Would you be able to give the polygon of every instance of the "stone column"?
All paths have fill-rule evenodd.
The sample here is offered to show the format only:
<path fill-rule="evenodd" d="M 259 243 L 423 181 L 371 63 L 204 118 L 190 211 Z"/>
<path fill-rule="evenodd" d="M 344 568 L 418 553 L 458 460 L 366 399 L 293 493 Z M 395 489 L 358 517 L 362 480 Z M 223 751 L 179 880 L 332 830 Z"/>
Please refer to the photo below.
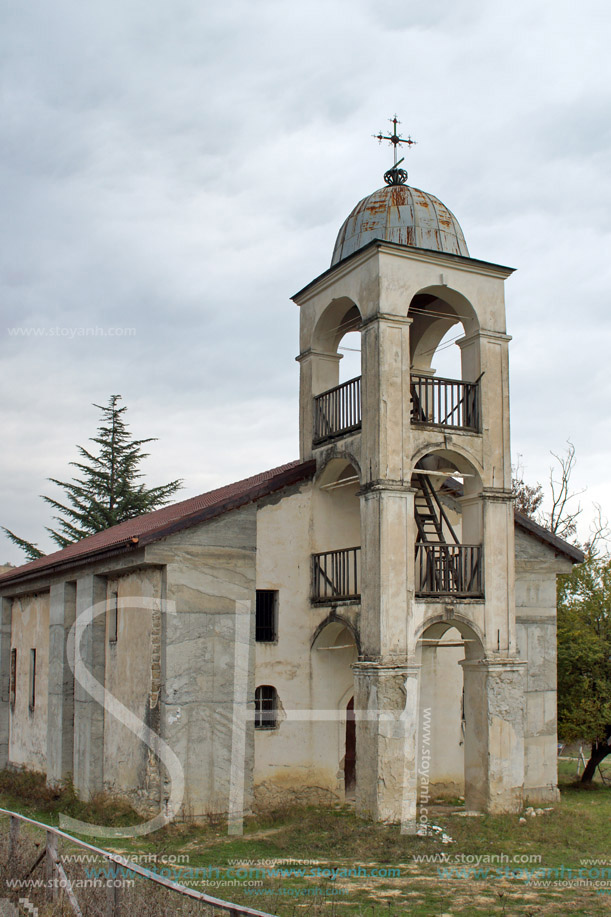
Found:
<path fill-rule="evenodd" d="M 341 355 L 307 350 L 299 355 L 296 359 L 300 364 L 300 456 L 302 461 L 310 459 L 313 453 L 314 411 L 314 396 L 319 394 L 337 385 L 339 380 L 339 362 L 342 358 Z"/>
<path fill-rule="evenodd" d="M 357 813 L 378 821 L 401 824 L 406 831 L 415 831 L 417 794 L 418 679 L 419 665 L 387 665 L 369 662 L 358 662 L 353 667 L 355 682 L 356 757 Z"/>
<path fill-rule="evenodd" d="M 51 786 L 57 785 L 73 773 L 74 743 L 74 678 L 67 655 L 67 641 L 70 630 L 74 623 L 76 614 L 76 584 L 71 582 L 53 583 L 50 588 L 48 698 L 47 741 L 47 783 Z"/>
<path fill-rule="evenodd" d="M 508 491 L 485 488 L 482 494 L 483 522 L 483 559 L 484 569 L 486 654 L 497 653 L 511 657 L 517 652 L 517 643 L 515 617 L 515 580 L 514 503 L 512 494 Z"/>
<path fill-rule="evenodd" d="M 403 482 L 411 458 L 408 447 L 411 434 L 411 390 L 409 330 L 412 322 L 411 318 L 379 313 L 362 323 L 362 364 L 363 368 L 362 395 L 362 448 L 364 481 L 372 482 L 382 479 L 389 481 Z"/>
<path fill-rule="evenodd" d="M 12 614 L 12 598 L 0 598 L 0 607 L 0 769 L 4 769 L 8 763 L 9 753 L 10 707 L 9 689 L 10 673 L 11 630 Z"/>
<path fill-rule="evenodd" d="M 104 708 L 90 696 L 84 688 L 75 679 L 74 696 L 74 759 L 73 770 L 75 787 L 81 798 L 88 799 L 103 790 L 104 726 Z M 89 575 L 78 580 L 76 588 L 76 641 L 80 643 L 81 656 L 87 669 L 101 685 L 105 685 L 106 613 L 93 617 L 94 606 L 106 601 L 106 580 L 100 577 Z"/>
<path fill-rule="evenodd" d="M 361 531 L 362 551 L 361 630 L 362 652 L 366 659 L 404 664 L 414 644 L 412 606 L 414 591 L 414 550 L 415 532 L 414 509 L 414 490 L 408 485 L 379 481 L 374 484 L 366 485 L 361 492 Z"/>
<path fill-rule="evenodd" d="M 525 663 L 512 659 L 488 660 L 463 660 L 465 704 L 465 806 L 469 811 L 486 811 L 493 814 L 517 812 L 523 806 L 524 774 Z"/>
<path fill-rule="evenodd" d="M 493 488 L 511 490 L 510 426 L 509 421 L 509 388 L 508 343 L 512 338 L 503 332 L 487 331 L 483 330 L 457 341 L 462 351 L 463 380 L 473 381 L 481 376 L 480 386 L 481 400 L 480 404 L 482 431 L 484 439 L 486 476 L 484 484 Z"/>

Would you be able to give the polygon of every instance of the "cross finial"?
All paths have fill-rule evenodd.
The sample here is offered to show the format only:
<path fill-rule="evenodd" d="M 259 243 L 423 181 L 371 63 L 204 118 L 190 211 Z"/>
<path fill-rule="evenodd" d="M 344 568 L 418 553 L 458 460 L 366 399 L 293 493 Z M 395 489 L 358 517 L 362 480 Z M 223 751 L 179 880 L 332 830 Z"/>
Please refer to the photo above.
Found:
<path fill-rule="evenodd" d="M 397 125 L 401 123 L 396 115 L 389 121 L 393 126 L 393 132 L 389 135 L 383 135 L 381 130 L 377 135 L 372 135 L 381 143 L 383 139 L 393 144 L 394 162 L 393 167 L 384 174 L 384 179 L 386 183 L 390 185 L 405 184 L 408 176 L 406 170 L 397 168 L 403 162 L 404 156 L 398 161 L 398 147 L 404 144 L 411 148 L 416 142 L 412 140 L 410 136 L 403 138 L 397 131 Z"/>

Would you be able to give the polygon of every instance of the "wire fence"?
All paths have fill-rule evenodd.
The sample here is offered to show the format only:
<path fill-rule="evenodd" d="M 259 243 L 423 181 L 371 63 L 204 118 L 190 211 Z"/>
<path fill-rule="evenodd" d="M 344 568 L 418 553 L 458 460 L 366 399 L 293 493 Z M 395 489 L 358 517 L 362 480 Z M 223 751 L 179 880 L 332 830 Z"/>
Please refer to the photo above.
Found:
<path fill-rule="evenodd" d="M 0 834 L 0 875 L 5 896 L 0 898 L 0 915 L 10 917 L 28 913 L 36 917 L 39 913 L 83 917 L 131 917 L 142 914 L 152 917 L 175 915 L 206 917 L 272 917 L 269 913 L 220 899 L 158 874 L 136 862 L 84 842 L 60 830 L 13 811 L 0 808 L 0 814 L 9 818 L 8 830 Z M 75 849 L 88 852 L 89 856 L 75 856 Z M 23 830 L 24 824 L 39 830 Z"/>

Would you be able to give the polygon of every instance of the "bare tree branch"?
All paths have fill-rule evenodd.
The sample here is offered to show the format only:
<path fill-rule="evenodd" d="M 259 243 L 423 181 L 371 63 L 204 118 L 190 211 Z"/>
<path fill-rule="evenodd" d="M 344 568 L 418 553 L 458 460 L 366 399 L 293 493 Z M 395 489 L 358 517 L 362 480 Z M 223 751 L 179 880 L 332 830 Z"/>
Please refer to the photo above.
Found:
<path fill-rule="evenodd" d="M 575 538 L 577 529 L 577 520 L 582 512 L 581 503 L 573 510 L 569 509 L 569 504 L 583 493 L 585 489 L 573 493 L 570 489 L 570 479 L 576 463 L 574 443 L 567 439 L 567 448 L 565 455 L 559 455 L 553 452 L 551 453 L 558 463 L 558 467 L 555 472 L 554 467 L 550 468 L 550 485 L 552 501 L 551 511 L 546 516 L 546 525 L 552 533 L 562 538 Z"/>

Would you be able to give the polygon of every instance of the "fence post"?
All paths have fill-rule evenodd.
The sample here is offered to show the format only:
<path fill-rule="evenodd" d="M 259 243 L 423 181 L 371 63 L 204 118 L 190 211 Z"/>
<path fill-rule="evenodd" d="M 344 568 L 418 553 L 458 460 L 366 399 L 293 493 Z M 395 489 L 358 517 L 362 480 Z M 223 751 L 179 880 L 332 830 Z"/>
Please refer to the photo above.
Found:
<path fill-rule="evenodd" d="M 118 867 L 108 868 L 107 873 L 106 900 L 106 917 L 121 917 L 122 910 L 121 905 L 121 889 L 119 885 Z"/>
<path fill-rule="evenodd" d="M 9 841 L 9 863 L 16 857 L 20 831 L 20 820 L 12 816 L 10 818 Z"/>
<path fill-rule="evenodd" d="M 46 877 L 48 885 L 48 892 L 47 896 L 52 900 L 56 899 L 58 895 L 58 888 L 57 883 L 53 881 L 55 876 L 55 867 L 58 857 L 58 837 L 52 832 L 48 831 L 46 834 L 46 856 L 45 860 L 46 872 Z"/>

